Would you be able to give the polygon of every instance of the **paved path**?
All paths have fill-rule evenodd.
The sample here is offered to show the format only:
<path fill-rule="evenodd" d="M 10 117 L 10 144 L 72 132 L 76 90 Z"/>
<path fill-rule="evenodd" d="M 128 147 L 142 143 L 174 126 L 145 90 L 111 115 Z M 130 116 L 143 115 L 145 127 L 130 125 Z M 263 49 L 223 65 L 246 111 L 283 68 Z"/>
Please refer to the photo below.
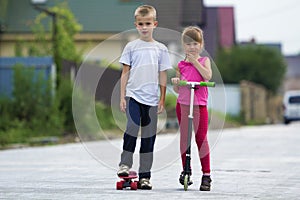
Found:
<path fill-rule="evenodd" d="M 188 191 L 184 191 L 182 186 L 178 182 L 178 177 L 180 170 L 180 161 L 178 155 L 178 134 L 164 134 L 157 137 L 155 160 L 152 177 L 153 191 L 132 191 L 128 190 L 118 191 L 114 188 L 117 180 L 116 171 L 119 158 L 119 153 L 122 141 L 118 140 L 103 141 L 83 144 L 79 143 L 55 146 L 19 149 L 0 151 L 0 199 L 99 199 L 200 199 L 282 199 L 300 199 L 300 123 L 293 123 L 287 126 L 281 125 L 254 127 L 247 127 L 225 130 L 221 133 L 217 131 L 211 131 L 209 136 L 212 149 L 211 155 L 212 175 L 213 181 L 212 192 L 199 192 L 200 178 L 200 168 L 194 145 L 192 150 L 193 176 L 194 184 L 189 187 Z"/>

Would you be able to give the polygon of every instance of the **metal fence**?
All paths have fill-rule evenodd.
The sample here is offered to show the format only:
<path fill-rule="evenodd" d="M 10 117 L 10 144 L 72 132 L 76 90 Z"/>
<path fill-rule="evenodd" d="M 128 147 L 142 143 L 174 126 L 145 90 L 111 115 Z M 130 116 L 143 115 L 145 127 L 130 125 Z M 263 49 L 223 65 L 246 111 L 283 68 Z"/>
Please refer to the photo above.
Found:
<path fill-rule="evenodd" d="M 34 73 L 37 77 L 38 74 L 43 74 L 46 80 L 48 78 L 55 79 L 56 75 L 55 66 L 52 57 L 1 57 L 0 60 L 0 96 L 11 97 L 12 97 L 13 88 L 14 82 L 13 78 L 14 76 L 14 67 L 17 65 L 21 65 L 25 67 L 33 67 L 34 69 Z M 54 88 L 55 81 L 52 81 Z"/>

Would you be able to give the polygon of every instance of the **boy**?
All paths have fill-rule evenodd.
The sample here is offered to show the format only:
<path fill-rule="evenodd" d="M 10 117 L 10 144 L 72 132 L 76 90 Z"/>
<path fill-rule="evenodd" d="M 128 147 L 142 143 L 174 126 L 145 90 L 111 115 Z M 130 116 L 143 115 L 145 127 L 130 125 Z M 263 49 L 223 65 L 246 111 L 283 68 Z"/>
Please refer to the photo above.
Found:
<path fill-rule="evenodd" d="M 121 77 L 120 96 L 120 108 L 122 112 L 126 112 L 127 120 L 127 125 L 123 139 L 123 151 L 121 154 L 121 159 L 119 166 L 118 176 L 129 176 L 129 170 L 132 166 L 133 160 L 133 155 L 140 126 L 141 126 L 141 140 L 139 168 L 139 178 L 138 189 L 153 189 L 150 182 L 151 174 L 151 169 L 153 161 L 153 152 L 156 135 L 157 125 L 157 113 L 161 113 L 164 109 L 167 74 L 166 70 L 171 68 L 169 56 L 166 46 L 158 42 L 153 39 L 153 30 L 157 27 L 156 14 L 156 9 L 148 5 L 144 5 L 137 8 L 135 12 L 135 25 L 139 35 L 139 39 L 129 42 L 124 49 L 119 62 L 123 64 L 123 68 Z M 160 87 L 160 99 L 158 99 L 158 83 Z"/>

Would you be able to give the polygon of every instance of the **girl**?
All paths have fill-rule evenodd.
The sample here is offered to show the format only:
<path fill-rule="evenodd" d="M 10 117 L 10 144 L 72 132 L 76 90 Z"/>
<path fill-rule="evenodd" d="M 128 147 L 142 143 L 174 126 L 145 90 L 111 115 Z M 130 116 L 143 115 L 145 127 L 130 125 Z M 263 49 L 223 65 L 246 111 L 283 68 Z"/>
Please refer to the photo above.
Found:
<path fill-rule="evenodd" d="M 203 32 L 200 28 L 193 26 L 185 28 L 182 34 L 182 43 L 184 51 L 186 55 L 185 59 L 179 62 L 175 78 L 170 79 L 174 85 L 174 91 L 178 93 L 179 95 L 177 100 L 176 111 L 177 116 L 180 127 L 180 149 L 183 170 L 185 165 L 187 145 L 188 129 L 188 121 L 190 98 L 190 89 L 187 87 L 179 87 L 178 84 L 180 80 L 192 81 L 197 82 L 210 80 L 212 76 L 211 64 L 209 58 L 200 56 L 204 46 Z M 211 182 L 210 173 L 210 161 L 209 146 L 207 138 L 208 124 L 208 112 L 207 107 L 208 91 L 207 87 L 202 87 L 198 86 L 195 91 L 194 110 L 194 115 L 193 122 L 195 134 L 195 140 L 197 145 L 203 173 L 200 188 L 201 191 L 210 191 Z M 183 172 L 182 172 L 179 179 L 179 183 L 183 184 L 184 180 Z"/>

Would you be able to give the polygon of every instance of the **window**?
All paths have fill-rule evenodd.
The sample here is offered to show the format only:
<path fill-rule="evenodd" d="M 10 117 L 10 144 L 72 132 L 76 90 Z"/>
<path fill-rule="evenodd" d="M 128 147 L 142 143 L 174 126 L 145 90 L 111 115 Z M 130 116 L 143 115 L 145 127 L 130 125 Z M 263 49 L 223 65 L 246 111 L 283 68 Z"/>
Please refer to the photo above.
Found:
<path fill-rule="evenodd" d="M 292 104 L 300 104 L 300 96 L 291 96 L 289 99 L 289 103 Z"/>
<path fill-rule="evenodd" d="M 34 4 L 44 4 L 48 1 L 46 0 L 31 0 L 31 3 Z"/>

